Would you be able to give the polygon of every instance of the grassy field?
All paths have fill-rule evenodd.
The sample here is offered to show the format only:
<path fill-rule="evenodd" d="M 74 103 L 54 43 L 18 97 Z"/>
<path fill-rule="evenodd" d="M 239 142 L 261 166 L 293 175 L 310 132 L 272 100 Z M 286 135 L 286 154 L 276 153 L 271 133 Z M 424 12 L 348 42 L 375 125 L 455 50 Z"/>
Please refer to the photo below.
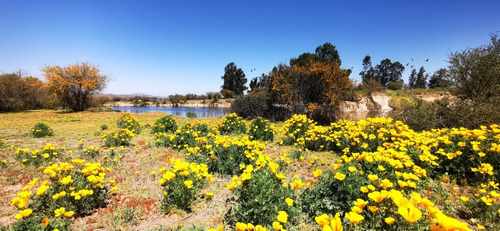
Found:
<path fill-rule="evenodd" d="M 282 201 L 273 201 L 261 206 L 270 210 L 261 216 L 272 216 L 277 224 L 261 224 L 270 230 L 279 229 L 278 224 L 289 230 L 320 230 L 325 223 L 313 218 L 325 213 L 332 217 L 342 211 L 341 222 L 346 230 L 426 230 L 430 228 L 450 228 L 450 222 L 456 224 L 459 230 L 485 228 L 492 230 L 498 228 L 500 212 L 497 178 L 498 157 L 490 157 L 500 152 L 500 131 L 496 125 L 478 130 L 443 130 L 415 133 L 400 123 L 384 119 L 356 122 L 342 121 L 329 127 L 317 126 L 311 121 L 296 117 L 284 123 L 272 124 L 268 130 L 274 130 L 275 138 L 271 141 L 250 141 L 247 134 L 220 134 L 222 119 L 197 120 L 175 117 L 179 130 L 165 135 L 168 145 L 161 145 L 162 136 L 151 134 L 152 125 L 164 113 L 149 113 L 132 115 L 141 123 L 142 132 L 134 136 L 129 146 L 106 148 L 100 133 L 117 130 L 118 112 L 88 112 L 70 113 L 43 110 L 0 114 L 0 158 L 3 164 L 0 173 L 0 223 L 6 227 L 18 221 L 15 217 L 21 210 L 11 205 L 11 201 L 35 177 L 43 178 L 42 170 L 52 163 L 71 162 L 75 158 L 98 163 L 112 170 L 105 176 L 113 180 L 116 190 L 110 191 L 105 206 L 93 210 L 89 213 L 76 215 L 71 218 L 71 230 L 205 230 L 212 228 L 238 229 L 239 222 L 251 223 L 248 214 L 237 210 L 245 205 L 260 201 L 238 201 L 246 187 L 255 186 L 259 191 L 249 195 L 253 198 L 264 195 L 270 198 L 275 194 L 285 195 Z M 165 188 L 157 182 L 163 178 L 158 174 L 164 166 L 175 172 L 171 158 L 208 161 L 209 169 L 215 169 L 211 181 L 203 185 L 188 209 L 173 208 L 165 212 L 162 207 Z M 52 161 L 36 167 L 15 158 L 17 149 L 42 150 L 48 143 L 62 151 Z M 195 130 L 179 129 L 186 124 L 204 123 L 217 132 L 211 136 L 199 136 L 194 143 L 183 145 L 171 144 L 168 137 L 182 140 Z M 31 135 L 32 126 L 38 122 L 46 122 L 53 130 L 54 136 L 35 138 Z M 282 179 L 283 185 L 276 188 L 251 181 L 273 178 Z M 235 153 L 245 146 L 242 163 L 226 166 L 238 157 Z M 372 193 L 391 193 L 384 201 L 377 202 Z M 100 148 L 97 157 L 86 156 L 86 150 Z M 278 215 L 278 210 L 285 210 L 288 215 L 288 222 Z M 353 220 L 354 212 L 365 218 L 359 224 Z M 225 153 L 232 157 L 222 162 L 215 161 L 226 158 L 219 153 Z M 402 208 L 407 209 L 414 220 L 401 212 Z M 248 212 L 258 214 L 259 208 L 250 208 Z M 395 226 L 387 221 L 388 216 L 396 221 Z M 323 200 L 333 208 L 316 203 Z M 293 205 L 283 201 L 292 197 Z M 335 199 L 340 193 L 348 198 Z M 402 205 L 403 198 L 407 198 L 409 204 Z M 338 193 L 331 194 L 327 191 L 339 189 Z M 234 127 L 238 121 L 226 123 Z M 329 225 L 337 219 L 327 219 Z M 242 121 L 248 127 L 251 121 Z M 452 168 L 465 168 L 461 172 Z M 377 206 L 378 213 L 371 210 Z M 310 212 L 307 206 L 316 210 Z"/>

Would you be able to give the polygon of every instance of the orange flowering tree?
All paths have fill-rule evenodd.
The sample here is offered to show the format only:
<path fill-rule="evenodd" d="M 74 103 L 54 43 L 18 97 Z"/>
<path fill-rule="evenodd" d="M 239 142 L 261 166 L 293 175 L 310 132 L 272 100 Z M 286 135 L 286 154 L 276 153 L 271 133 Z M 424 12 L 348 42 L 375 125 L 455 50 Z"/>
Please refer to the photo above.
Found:
<path fill-rule="evenodd" d="M 108 77 L 100 74 L 100 69 L 96 66 L 84 62 L 78 63 L 64 67 L 57 66 L 49 66 L 42 69 L 48 82 L 48 85 L 52 92 L 63 105 L 68 107 L 74 111 L 82 111 L 86 109 L 90 106 L 91 96 L 100 91 L 105 87 Z"/>
<path fill-rule="evenodd" d="M 339 67 L 338 63 L 334 62 L 311 61 L 306 65 L 294 65 L 290 66 L 284 65 L 280 65 L 271 71 L 272 83 L 272 88 L 271 93 L 276 103 L 290 107 L 294 113 L 307 114 L 317 122 L 327 124 L 336 120 L 338 110 L 343 100 L 349 99 L 354 95 L 352 83 L 349 78 L 350 71 Z"/>

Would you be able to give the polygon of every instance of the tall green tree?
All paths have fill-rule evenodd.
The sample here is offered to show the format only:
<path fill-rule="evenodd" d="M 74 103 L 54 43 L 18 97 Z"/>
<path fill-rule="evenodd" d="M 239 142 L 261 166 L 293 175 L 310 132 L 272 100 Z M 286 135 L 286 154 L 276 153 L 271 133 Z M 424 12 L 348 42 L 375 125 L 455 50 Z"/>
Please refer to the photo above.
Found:
<path fill-rule="evenodd" d="M 359 74 L 362 78 L 363 82 L 367 82 L 369 80 L 374 80 L 375 76 L 375 71 L 373 67 L 372 66 L 371 57 L 368 55 L 367 54 L 363 60 L 363 69 Z"/>
<path fill-rule="evenodd" d="M 250 89 L 249 92 L 250 93 L 263 93 L 268 90 L 271 86 L 271 77 L 263 73 L 260 77 L 256 77 L 251 80 L 249 84 Z"/>
<path fill-rule="evenodd" d="M 298 58 L 294 58 L 290 59 L 290 65 L 293 66 L 305 66 L 311 63 L 316 61 L 329 63 L 330 64 L 337 63 L 340 67 L 341 63 L 341 60 L 338 51 L 337 51 L 335 46 L 328 42 L 325 43 L 317 47 L 314 54 L 308 52 L 301 54 Z"/>
<path fill-rule="evenodd" d="M 424 67 L 422 66 L 417 73 L 415 69 L 413 69 L 409 77 L 409 87 L 413 89 L 415 89 L 420 88 L 418 89 L 426 88 L 427 84 L 427 80 L 429 76 L 430 75 L 424 72 L 426 72 Z"/>
<path fill-rule="evenodd" d="M 224 81 L 222 86 L 221 87 L 221 93 L 224 97 L 225 98 L 231 98 L 235 96 L 236 95 L 241 95 L 245 92 L 244 91 L 248 89 L 245 85 L 247 81 L 247 80 L 244 73 L 242 69 L 237 67 L 234 63 L 235 62 L 230 62 L 225 68 L 225 72 L 223 76 L 221 77 L 223 81 Z"/>
<path fill-rule="evenodd" d="M 400 62 L 396 62 L 392 63 L 391 59 L 384 59 L 378 64 L 373 68 L 371 58 L 368 54 L 363 60 L 363 70 L 359 73 L 364 83 L 365 82 L 376 81 L 382 85 L 384 89 L 387 89 L 391 83 L 403 82 L 401 77 L 403 72 L 405 68 Z"/>
<path fill-rule="evenodd" d="M 379 64 L 375 66 L 374 80 L 380 83 L 384 88 L 388 88 L 389 85 L 394 82 L 402 82 L 402 74 L 405 68 L 404 67 L 400 62 L 396 62 L 392 63 L 390 59 L 384 59 Z"/>
<path fill-rule="evenodd" d="M 465 99 L 477 100 L 480 99 L 488 100 L 492 98 L 500 96 L 500 39 L 497 38 L 497 35 L 491 35 L 491 42 L 492 43 L 475 48 L 471 48 L 458 52 L 451 53 L 449 56 L 449 67 L 451 75 L 457 84 L 456 88 L 456 92 L 459 97 Z"/>
<path fill-rule="evenodd" d="M 409 77 L 409 81 L 408 85 L 411 89 L 415 88 L 417 80 L 417 71 L 414 69 L 413 68 Z"/>
<path fill-rule="evenodd" d="M 442 68 L 433 73 L 435 74 L 433 74 L 430 78 L 429 83 L 429 88 L 448 88 L 454 85 L 453 80 L 452 80 L 448 70 L 444 68 Z"/>

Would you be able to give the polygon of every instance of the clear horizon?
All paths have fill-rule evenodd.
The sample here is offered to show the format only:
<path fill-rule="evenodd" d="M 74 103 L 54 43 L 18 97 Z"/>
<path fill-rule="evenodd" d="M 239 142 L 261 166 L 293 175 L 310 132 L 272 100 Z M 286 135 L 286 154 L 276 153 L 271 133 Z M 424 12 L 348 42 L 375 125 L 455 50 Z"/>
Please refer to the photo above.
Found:
<path fill-rule="evenodd" d="M 103 73 L 111 78 L 103 94 L 127 94 L 140 93 L 157 96 L 192 93 L 199 94 L 220 90 L 224 68 L 229 62 L 233 62 L 245 72 L 248 82 L 253 78 L 269 72 L 273 67 L 305 52 L 314 52 L 316 47 L 326 42 L 332 43 L 339 52 L 343 68 L 352 68 L 351 79 L 360 81 L 359 75 L 365 55 L 370 55 L 374 66 L 385 58 L 401 62 L 406 67 L 403 77 L 406 84 L 412 65 L 417 69 L 423 66 L 429 74 L 448 65 L 447 54 L 488 43 L 490 34 L 500 32 L 499 1 L 421 1 L 414 3 L 403 1 L 351 1 L 347 2 L 317 1 L 310 2 L 298 1 L 219 1 L 215 2 L 199 1 L 72 1 L 0 1 L 0 27 L 4 33 L 0 40 L 0 73 L 12 73 L 21 69 L 24 73 L 43 79 L 40 69 L 47 65 L 63 66 L 83 61 L 100 66 Z"/>

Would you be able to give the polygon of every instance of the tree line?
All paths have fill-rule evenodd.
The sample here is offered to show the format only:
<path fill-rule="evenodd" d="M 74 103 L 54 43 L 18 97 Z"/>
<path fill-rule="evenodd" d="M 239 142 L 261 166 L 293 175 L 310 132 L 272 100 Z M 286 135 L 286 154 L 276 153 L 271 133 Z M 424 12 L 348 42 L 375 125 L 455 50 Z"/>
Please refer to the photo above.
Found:
<path fill-rule="evenodd" d="M 225 98 L 237 97 L 233 104 L 233 110 L 244 117 L 251 118 L 261 116 L 278 120 L 287 118 L 293 113 L 305 114 L 321 123 L 334 122 L 338 117 L 338 109 L 343 101 L 355 99 L 356 90 L 373 90 L 415 88 L 451 88 L 453 93 L 463 100 L 487 100 L 500 98 L 500 41 L 496 35 L 491 35 L 491 43 L 475 48 L 470 48 L 449 54 L 449 68 L 442 68 L 431 75 L 426 72 L 424 66 L 411 71 L 408 84 L 404 84 L 401 76 L 406 67 L 401 63 L 385 59 L 373 67 L 369 54 L 362 61 L 363 68 L 360 74 L 363 81 L 358 85 L 349 79 L 352 70 L 341 67 L 342 61 L 336 47 L 328 42 L 317 47 L 314 53 L 304 53 L 286 63 L 277 65 L 268 73 L 252 79 L 249 84 L 250 90 L 246 86 L 247 80 L 244 72 L 232 62 L 226 66 L 222 77 L 223 83 L 220 92 L 209 92 L 205 95 L 188 94 L 184 95 L 171 95 L 167 98 L 157 98 L 154 102 L 170 101 L 174 106 L 191 99 L 210 100 L 215 103 L 221 96 Z M 0 111 L 11 111 L 61 107 L 76 111 L 86 110 L 91 106 L 106 100 L 94 96 L 106 86 L 109 78 L 101 73 L 99 67 L 86 63 L 76 63 L 65 67 L 57 66 L 48 66 L 42 69 L 46 82 L 30 76 L 23 76 L 21 72 L 0 75 Z"/>
<path fill-rule="evenodd" d="M 374 67 L 369 54 L 362 60 L 363 70 L 359 73 L 362 79 L 359 85 L 349 79 L 352 70 L 341 67 L 341 58 L 335 46 L 328 42 L 317 47 L 314 53 L 305 52 L 296 58 L 291 58 L 289 64 L 279 64 L 268 73 L 252 79 L 249 85 L 248 95 L 244 95 L 247 80 L 243 71 L 232 62 L 226 66 L 221 93 L 225 97 L 231 98 L 236 96 L 233 106 L 233 111 L 246 118 L 253 118 L 261 116 L 271 119 L 283 119 L 294 113 L 306 114 L 320 123 L 328 124 L 338 118 L 338 110 L 342 101 L 355 99 L 355 91 L 380 91 L 386 89 L 396 90 L 405 89 L 446 88 L 463 100 L 490 100 L 500 95 L 500 41 L 496 35 L 491 35 L 491 43 L 475 48 L 469 48 L 465 50 L 449 54 L 449 66 L 435 71 L 431 76 L 422 65 L 418 70 L 413 68 L 408 78 L 408 84 L 404 83 L 402 77 L 405 67 L 401 62 L 384 59 Z"/>

